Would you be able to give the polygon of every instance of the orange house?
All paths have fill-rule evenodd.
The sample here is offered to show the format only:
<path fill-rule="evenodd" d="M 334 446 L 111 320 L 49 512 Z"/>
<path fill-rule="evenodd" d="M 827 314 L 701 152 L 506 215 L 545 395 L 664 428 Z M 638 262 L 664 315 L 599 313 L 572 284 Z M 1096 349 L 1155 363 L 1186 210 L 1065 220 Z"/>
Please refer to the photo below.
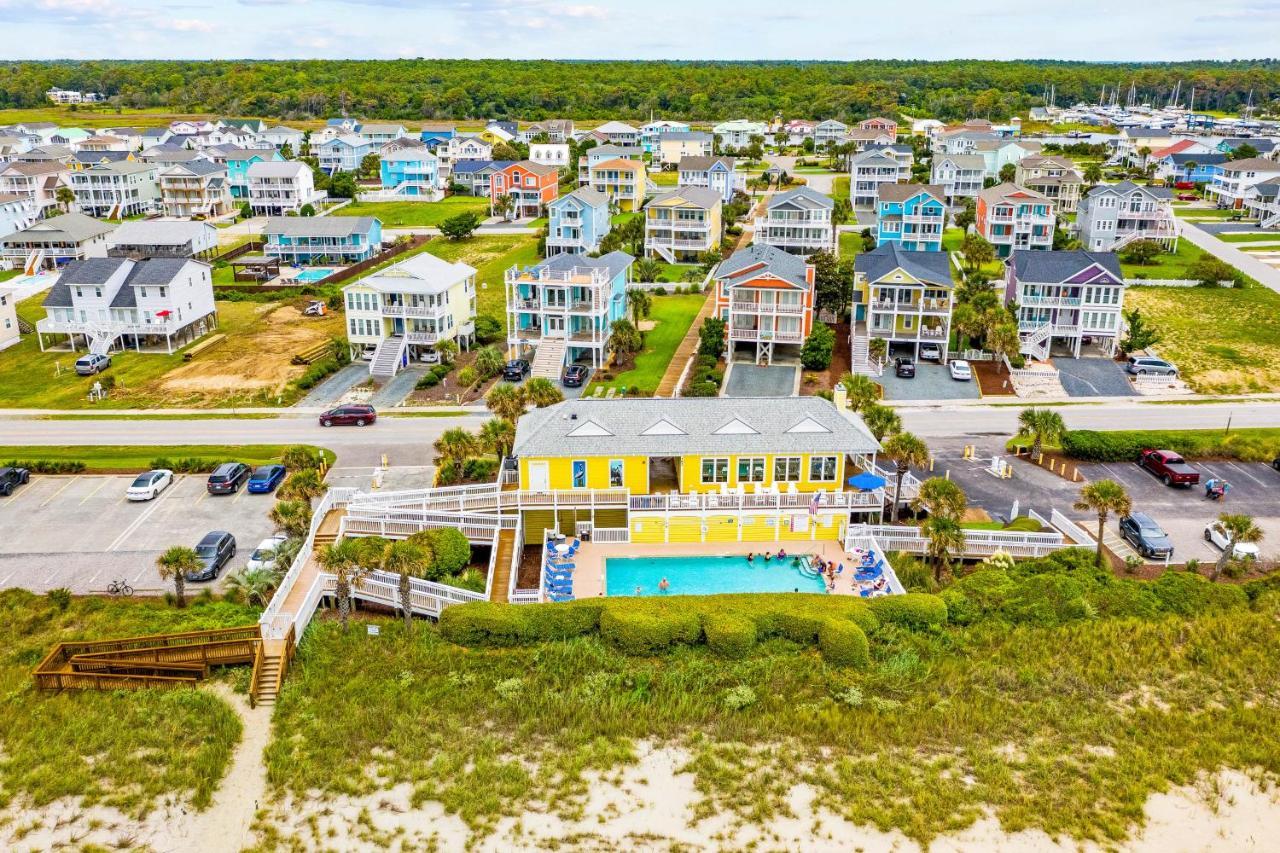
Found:
<path fill-rule="evenodd" d="M 803 258 L 769 245 L 757 244 L 739 250 L 722 262 L 716 273 L 716 314 L 725 321 L 730 360 L 740 344 L 754 345 L 754 363 L 771 364 L 776 345 L 798 348 L 812 330 L 814 322 L 815 267 Z"/>
<path fill-rule="evenodd" d="M 504 195 L 514 198 L 514 204 L 507 216 L 514 219 L 539 217 L 547 204 L 558 197 L 558 170 L 554 167 L 525 160 L 510 164 L 492 175 L 490 185 L 491 215 L 496 215 L 498 202 Z"/>

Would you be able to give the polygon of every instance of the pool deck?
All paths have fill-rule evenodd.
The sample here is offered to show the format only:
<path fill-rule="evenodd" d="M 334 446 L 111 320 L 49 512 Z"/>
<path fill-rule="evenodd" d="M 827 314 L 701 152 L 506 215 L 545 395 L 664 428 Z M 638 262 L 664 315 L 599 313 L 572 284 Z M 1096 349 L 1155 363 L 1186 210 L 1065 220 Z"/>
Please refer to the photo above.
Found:
<path fill-rule="evenodd" d="M 839 542 L 827 540 L 784 540 L 770 543 L 750 542 L 672 543 L 659 545 L 603 544 L 584 542 L 574 558 L 573 591 L 576 599 L 603 596 L 605 592 L 605 561 L 609 558 L 708 556 L 744 555 L 751 553 L 758 555 L 764 553 L 763 544 L 772 554 L 784 549 L 789 556 L 802 555 L 820 555 L 825 560 L 844 564 L 846 570 L 837 577 L 834 594 L 856 595 L 850 558 Z M 679 594 L 673 588 L 672 594 Z"/>

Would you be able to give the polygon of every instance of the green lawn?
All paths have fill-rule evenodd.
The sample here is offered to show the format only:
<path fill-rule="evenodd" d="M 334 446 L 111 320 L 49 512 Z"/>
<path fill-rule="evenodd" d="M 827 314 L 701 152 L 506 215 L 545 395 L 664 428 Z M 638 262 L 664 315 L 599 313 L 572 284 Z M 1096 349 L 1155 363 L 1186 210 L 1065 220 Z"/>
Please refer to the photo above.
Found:
<path fill-rule="evenodd" d="M 653 171 L 648 173 L 648 177 L 657 185 L 661 187 L 677 187 L 679 174 L 677 171 Z"/>
<path fill-rule="evenodd" d="M 207 808 L 229 764 L 232 751 L 241 738 L 241 723 L 231 706 L 207 690 L 71 691 L 58 694 L 36 694 L 29 671 L 60 641 L 103 639 L 244 625 L 256 622 L 258 610 L 231 604 L 198 601 L 181 610 L 156 600 L 77 598 L 62 612 L 48 599 L 16 588 L 0 591 L 0 643 L 6 651 L 0 661 L 0 748 L 6 759 L 0 763 L 0 786 L 7 804 L 20 795 L 39 808 L 63 797 L 78 798 L 77 810 L 98 804 L 119 808 L 129 815 L 141 816 L 163 801 L 189 802 L 198 808 Z"/>
<path fill-rule="evenodd" d="M 165 459 L 174 462 L 180 460 L 199 459 L 209 471 L 222 462 L 237 461 L 253 466 L 279 462 L 287 445 L 191 445 L 123 446 L 116 445 L 55 447 L 37 446 L 0 446 L 0 455 L 6 463 L 16 460 L 21 463 L 39 460 L 49 462 L 76 461 L 85 463 L 85 472 L 131 472 L 152 468 L 152 460 Z M 336 458 L 332 451 L 309 446 L 314 453 L 324 452 L 327 463 L 331 464 Z"/>
<path fill-rule="evenodd" d="M 707 298 L 705 294 L 683 294 L 679 295 L 654 296 L 650 318 L 657 325 L 645 334 L 645 349 L 636 357 L 634 368 L 614 375 L 613 380 L 594 382 L 584 391 L 584 396 L 594 395 L 596 386 L 637 388 L 642 394 L 651 394 L 655 391 L 677 348 Z"/>
<path fill-rule="evenodd" d="M 489 204 L 488 199 L 469 196 L 451 196 L 437 202 L 354 202 L 339 212 L 344 216 L 374 216 L 380 219 L 384 227 L 389 228 L 438 226 L 443 220 L 461 213 L 470 211 L 487 218 Z"/>
<path fill-rule="evenodd" d="M 850 177 L 847 175 L 836 176 L 833 182 L 833 190 L 832 195 L 833 199 L 840 198 L 848 199 L 850 196 Z"/>
<path fill-rule="evenodd" d="M 1236 234 L 1230 233 L 1217 235 L 1218 239 L 1224 242 L 1233 243 L 1276 242 L 1280 242 L 1280 233 L 1272 232 L 1260 232 L 1256 233 L 1246 233 Z"/>
<path fill-rule="evenodd" d="M 854 232 L 839 232 L 839 256 L 842 258 L 850 258 L 855 256 L 861 252 L 863 247 L 863 240 L 860 232 L 852 231 Z"/>
<path fill-rule="evenodd" d="M 1212 219 L 1230 219 L 1235 216 L 1240 215 L 1238 211 L 1227 209 L 1200 207 L 1178 206 L 1174 208 L 1175 215 L 1181 217 Z"/>
<path fill-rule="evenodd" d="M 690 270 L 700 269 L 697 264 L 675 264 L 658 261 L 663 271 L 658 275 L 656 280 L 670 283 L 679 286 L 685 286 L 690 283 L 684 281 L 684 275 Z M 697 283 L 701 284 L 702 276 L 700 276 Z"/>
<path fill-rule="evenodd" d="M 1153 263 L 1146 265 L 1137 265 L 1121 261 L 1122 274 L 1127 278 L 1168 279 L 1180 279 L 1187 278 L 1186 268 L 1199 259 L 1205 253 L 1188 240 L 1179 240 L 1176 253 L 1163 253 L 1155 258 Z"/>
<path fill-rule="evenodd" d="M 1127 289 L 1125 308 L 1140 308 L 1145 318 L 1159 330 L 1163 337 L 1156 347 L 1160 354 L 1178 365 L 1182 377 L 1200 393 L 1248 393 L 1280 390 L 1280 295 L 1260 286 L 1244 288 L 1171 288 L 1138 286 Z"/>
<path fill-rule="evenodd" d="M 0 283 L 16 277 L 22 273 L 22 269 L 10 270 L 0 271 Z"/>
<path fill-rule="evenodd" d="M 643 215 L 639 212 L 624 212 L 622 213 L 618 213 L 611 216 L 611 226 L 615 227 L 624 224 L 632 219 Z"/>
<path fill-rule="evenodd" d="M 497 235 L 493 236 L 476 236 L 464 241 L 452 241 L 444 239 L 432 239 L 425 250 L 446 260 L 467 263 L 477 269 L 477 314 L 491 316 L 505 328 L 506 312 L 504 274 L 512 265 L 527 266 L 537 263 L 540 259 L 537 253 L 537 241 L 532 235 Z"/>

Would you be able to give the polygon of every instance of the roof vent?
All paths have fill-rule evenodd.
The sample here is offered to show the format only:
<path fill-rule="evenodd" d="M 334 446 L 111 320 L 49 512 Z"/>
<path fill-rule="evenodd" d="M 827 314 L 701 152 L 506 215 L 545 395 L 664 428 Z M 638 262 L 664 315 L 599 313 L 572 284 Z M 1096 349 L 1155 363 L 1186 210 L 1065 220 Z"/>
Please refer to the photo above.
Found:
<path fill-rule="evenodd" d="M 569 415 L 569 419 L 572 420 L 577 420 L 578 417 L 576 413 L 570 413 Z"/>
<path fill-rule="evenodd" d="M 718 435 L 747 434 L 758 434 L 758 431 L 738 418 L 734 418 L 716 430 L 712 433 Z"/>

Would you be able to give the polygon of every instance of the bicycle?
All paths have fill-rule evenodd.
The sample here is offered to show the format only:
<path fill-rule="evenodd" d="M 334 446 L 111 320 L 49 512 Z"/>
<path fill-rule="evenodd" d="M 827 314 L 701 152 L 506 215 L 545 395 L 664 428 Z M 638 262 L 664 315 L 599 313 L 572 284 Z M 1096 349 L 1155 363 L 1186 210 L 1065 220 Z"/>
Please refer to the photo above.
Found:
<path fill-rule="evenodd" d="M 122 579 L 121 580 L 113 581 L 107 586 L 107 591 L 109 595 L 132 596 L 134 592 L 133 587 L 128 584 L 126 580 Z"/>

